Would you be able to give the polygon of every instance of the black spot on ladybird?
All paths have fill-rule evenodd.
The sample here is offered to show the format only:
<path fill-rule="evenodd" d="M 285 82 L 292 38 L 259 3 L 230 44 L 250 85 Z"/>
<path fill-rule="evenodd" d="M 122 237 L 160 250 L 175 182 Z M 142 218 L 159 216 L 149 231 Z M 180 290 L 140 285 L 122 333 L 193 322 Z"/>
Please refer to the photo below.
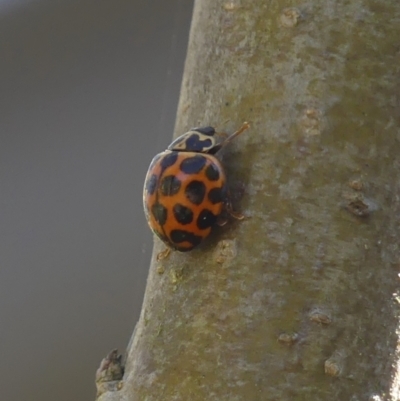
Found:
<path fill-rule="evenodd" d="M 176 163 L 176 161 L 178 157 L 178 152 L 172 152 L 163 156 L 160 163 L 161 169 L 164 170 L 169 167 Z"/>
<path fill-rule="evenodd" d="M 204 156 L 200 155 L 195 155 L 197 156 L 189 157 L 185 158 L 181 163 L 180 168 L 183 173 L 188 174 L 196 174 L 200 172 L 203 168 L 206 163 L 206 159 Z"/>
<path fill-rule="evenodd" d="M 220 178 L 220 174 L 218 169 L 214 164 L 210 164 L 205 170 L 205 174 L 207 178 L 211 181 L 216 181 Z"/>
<path fill-rule="evenodd" d="M 189 150 L 195 152 L 200 152 L 204 149 L 210 148 L 212 144 L 212 140 L 207 138 L 208 139 L 202 140 L 200 139 L 199 135 L 195 134 L 191 134 L 186 140 L 185 145 L 186 150 Z"/>
<path fill-rule="evenodd" d="M 166 208 L 161 204 L 159 203 L 155 203 L 151 208 L 151 212 L 153 215 L 156 221 L 162 226 L 164 225 L 166 221 L 168 216 L 168 212 Z"/>
<path fill-rule="evenodd" d="M 152 160 L 149 167 L 149 169 L 150 171 L 159 160 L 162 156 L 162 154 L 157 154 Z"/>
<path fill-rule="evenodd" d="M 153 195 L 156 189 L 158 179 L 157 175 L 153 174 L 146 180 L 146 182 L 145 189 L 149 195 Z"/>
<path fill-rule="evenodd" d="M 206 187 L 204 183 L 200 181 L 194 180 L 193 180 L 186 186 L 185 190 L 185 194 L 188 200 L 192 203 L 196 205 L 200 205 L 203 201 L 206 193 Z"/>
<path fill-rule="evenodd" d="M 205 209 L 200 212 L 196 223 L 198 228 L 201 229 L 206 229 L 211 227 L 216 223 L 217 217 L 209 210 Z"/>
<path fill-rule="evenodd" d="M 188 231 L 175 229 L 171 231 L 170 236 L 170 238 L 174 244 L 179 244 L 183 242 L 187 242 L 192 243 L 193 247 L 197 245 L 202 241 L 202 237 L 196 235 L 191 232 Z"/>
<path fill-rule="evenodd" d="M 174 217 L 179 223 L 183 225 L 190 224 L 193 220 L 193 213 L 190 209 L 183 205 L 179 204 L 175 204 L 173 208 Z"/>
<path fill-rule="evenodd" d="M 224 200 L 224 196 L 222 188 L 213 188 L 209 191 L 208 196 L 209 201 L 213 204 L 216 204 L 221 202 Z"/>
<path fill-rule="evenodd" d="M 181 186 L 181 182 L 176 176 L 172 175 L 168 175 L 163 178 L 160 184 L 160 190 L 163 196 L 172 196 L 179 192 Z"/>

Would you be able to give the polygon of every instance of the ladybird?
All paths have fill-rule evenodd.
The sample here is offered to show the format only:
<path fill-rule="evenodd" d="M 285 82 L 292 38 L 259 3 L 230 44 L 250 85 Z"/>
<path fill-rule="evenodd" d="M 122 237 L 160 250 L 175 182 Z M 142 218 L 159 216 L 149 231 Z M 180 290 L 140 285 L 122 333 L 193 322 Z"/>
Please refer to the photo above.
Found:
<path fill-rule="evenodd" d="M 168 247 L 167 254 L 173 249 L 182 252 L 190 251 L 202 242 L 210 233 L 215 224 L 223 225 L 226 221 L 225 215 L 228 214 L 237 219 L 243 219 L 242 215 L 232 210 L 224 168 L 216 156 L 217 152 L 236 137 L 249 128 L 249 123 L 244 123 L 236 132 L 231 135 L 216 132 L 211 126 L 194 128 L 179 137 L 171 143 L 165 151 L 155 156 L 150 165 L 145 180 L 143 194 L 143 200 L 146 219 L 151 229 Z"/>

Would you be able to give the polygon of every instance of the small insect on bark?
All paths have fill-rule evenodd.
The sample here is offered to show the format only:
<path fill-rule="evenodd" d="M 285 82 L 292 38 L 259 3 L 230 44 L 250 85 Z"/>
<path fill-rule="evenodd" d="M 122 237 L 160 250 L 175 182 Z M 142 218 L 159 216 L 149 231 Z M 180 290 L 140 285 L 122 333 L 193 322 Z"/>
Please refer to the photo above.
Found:
<path fill-rule="evenodd" d="M 230 135 L 223 133 L 217 133 L 214 128 L 209 126 L 194 128 L 179 137 L 171 143 L 165 151 L 155 156 L 150 164 L 145 180 L 143 194 L 143 199 L 145 215 L 150 228 L 166 245 L 167 249 L 158 255 L 158 260 L 167 256 L 172 249 L 182 252 L 190 251 L 201 243 L 211 232 L 213 225 L 225 225 L 227 214 L 238 220 L 243 219 L 243 215 L 233 210 L 227 184 L 226 175 L 222 164 L 216 156 L 217 152 L 250 127 L 246 121 L 237 131 Z"/>

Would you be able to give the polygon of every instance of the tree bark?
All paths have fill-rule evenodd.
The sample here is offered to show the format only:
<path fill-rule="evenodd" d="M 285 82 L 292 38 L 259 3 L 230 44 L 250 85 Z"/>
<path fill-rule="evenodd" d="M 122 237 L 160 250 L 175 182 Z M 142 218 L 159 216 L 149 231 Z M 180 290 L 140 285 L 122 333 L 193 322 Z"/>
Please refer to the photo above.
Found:
<path fill-rule="evenodd" d="M 167 260 L 157 262 L 155 257 L 164 247 L 156 242 L 141 316 L 128 352 L 125 374 L 120 385 L 99 395 L 99 400 L 192 400 L 228 401 L 271 400 L 398 400 L 397 356 L 400 202 L 400 45 L 400 3 L 396 0 L 310 1 L 292 8 L 293 2 L 254 0 L 239 1 L 196 0 L 175 133 L 179 135 L 195 125 L 212 125 L 223 131 L 232 132 L 244 121 L 251 122 L 251 128 L 231 144 L 223 157 L 232 188 L 244 187 L 244 196 L 235 203 L 247 218 L 215 230 L 210 239 L 190 253 L 173 252 Z"/>

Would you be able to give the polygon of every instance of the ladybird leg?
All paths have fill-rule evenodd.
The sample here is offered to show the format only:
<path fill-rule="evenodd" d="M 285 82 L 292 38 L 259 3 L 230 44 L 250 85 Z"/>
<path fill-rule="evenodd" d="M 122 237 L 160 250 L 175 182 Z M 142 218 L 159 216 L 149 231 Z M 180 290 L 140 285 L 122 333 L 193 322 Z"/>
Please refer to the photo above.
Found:
<path fill-rule="evenodd" d="M 227 217 L 224 215 L 225 216 L 220 215 L 217 219 L 216 224 L 221 227 L 225 225 L 228 221 Z"/>
<path fill-rule="evenodd" d="M 156 260 L 159 261 L 165 259 L 170 255 L 171 251 L 171 249 L 167 247 L 167 248 L 157 254 Z"/>
<path fill-rule="evenodd" d="M 239 220 L 243 220 L 245 217 L 245 215 L 237 211 L 234 211 L 231 206 L 227 209 L 227 211 L 234 219 Z"/>
<path fill-rule="evenodd" d="M 237 220 L 243 220 L 245 217 L 246 216 L 241 213 L 233 210 L 232 204 L 230 200 L 227 200 L 225 204 L 225 209 L 230 216 Z"/>

